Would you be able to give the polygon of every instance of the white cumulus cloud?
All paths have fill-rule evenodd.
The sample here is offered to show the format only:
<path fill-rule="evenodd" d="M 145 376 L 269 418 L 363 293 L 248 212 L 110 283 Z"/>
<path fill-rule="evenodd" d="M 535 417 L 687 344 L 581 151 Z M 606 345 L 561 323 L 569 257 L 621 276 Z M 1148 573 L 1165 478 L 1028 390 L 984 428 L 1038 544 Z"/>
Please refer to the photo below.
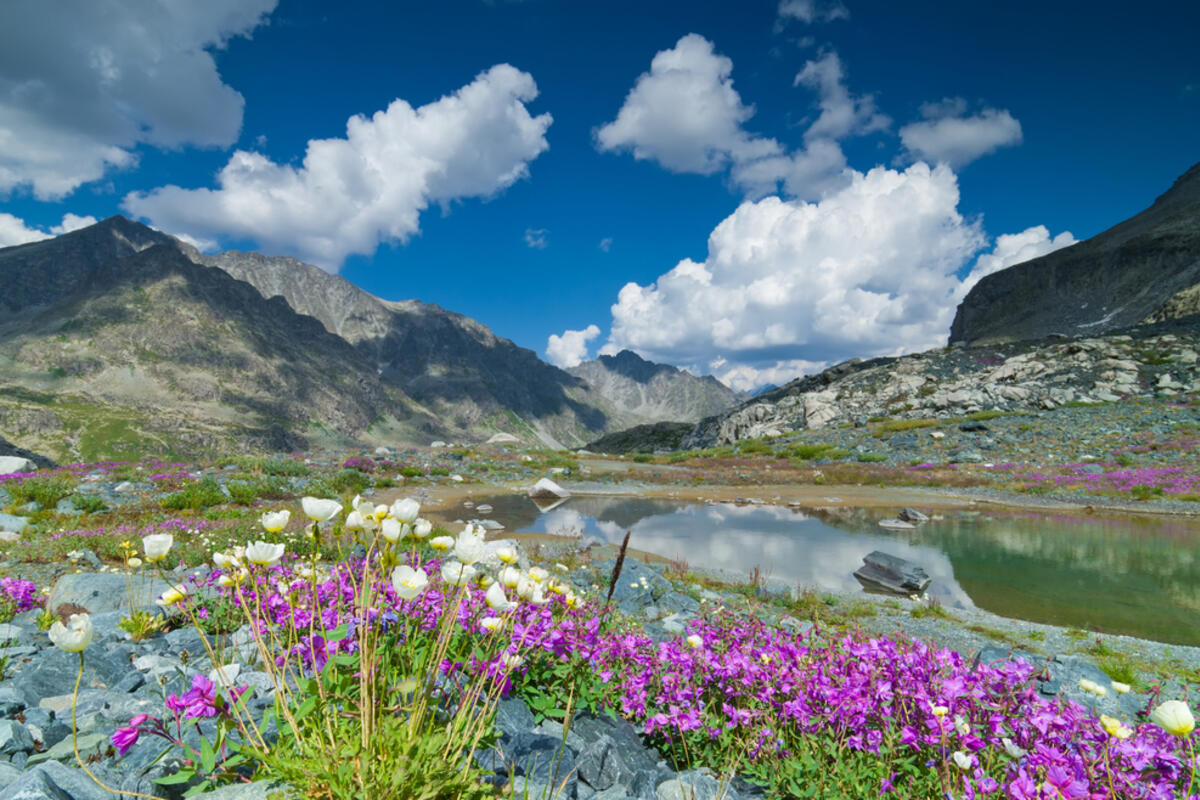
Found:
<path fill-rule="evenodd" d="M 370 117 L 350 117 L 345 138 L 310 140 L 301 166 L 276 163 L 260 153 L 237 150 L 217 176 L 217 188 L 188 189 L 170 185 L 126 196 L 122 207 L 167 232 L 207 243 L 225 237 L 252 239 L 264 250 L 292 254 L 335 272 L 349 254 L 372 254 L 381 242 L 402 242 L 419 231 L 419 216 L 431 203 L 447 206 L 458 199 L 493 196 L 529 174 L 528 164 L 549 147 L 544 134 L 552 122 L 550 114 L 532 116 L 525 105 L 539 94 L 532 76 L 505 63 L 492 67 L 452 94 L 416 109 L 400 98 Z"/>
<path fill-rule="evenodd" d="M 745 104 L 732 84 L 732 60 L 716 53 L 713 43 L 695 33 L 681 38 L 673 48 L 659 52 L 652 61 L 650 71 L 640 75 L 614 120 L 596 130 L 596 144 L 601 151 L 630 151 L 637 160 L 651 160 L 674 172 L 710 175 L 728 170 L 730 181 L 752 198 L 781 191 L 793 197 L 816 199 L 843 187 L 848 181 L 846 160 L 839 141 L 888 129 L 892 120 L 877 110 L 872 95 L 854 96 L 846 86 L 844 65 L 833 51 L 807 62 L 793 83 L 816 93 L 819 113 L 804 133 L 804 146 L 790 151 L 774 139 L 752 133 L 743 128 L 754 112 L 753 106 Z"/>
<path fill-rule="evenodd" d="M 0 32 L 0 193 L 28 186 L 39 199 L 54 199 L 70 193 L 81 184 L 101 178 L 107 169 L 134 165 L 139 143 L 170 149 L 188 145 L 227 147 L 237 141 L 242 121 L 243 97 L 222 81 L 211 52 L 236 36 L 250 34 L 274 8 L 277 0 L 206 0 L 202 2 L 170 2 L 166 0 L 93 0 L 75 3 L 7 0 Z"/>
<path fill-rule="evenodd" d="M 675 172 L 713 174 L 726 168 L 732 161 L 775 154 L 781 151 L 778 143 L 748 134 L 741 126 L 754 114 L 754 107 L 743 104 L 731 78 L 733 64 L 729 58 L 717 54 L 711 42 L 695 33 L 682 37 L 673 48 L 656 53 L 649 71 L 640 75 L 614 120 L 595 131 L 597 145 L 603 151 L 631 151 L 636 159 L 653 160 Z"/>
<path fill-rule="evenodd" d="M 947 98 L 939 102 L 924 104 L 921 109 L 923 120 L 907 124 L 899 129 L 899 134 L 906 153 L 912 160 L 926 160 L 932 163 L 945 163 L 957 169 L 1002 147 L 1020 144 L 1023 138 L 1021 124 L 1008 110 L 986 108 L 976 115 L 966 115 L 967 105 L 963 98 Z"/>
<path fill-rule="evenodd" d="M 602 353 L 629 348 L 654 361 L 698 367 L 740 390 L 784 381 L 848 357 L 899 354 L 943 345 L 956 306 L 971 284 L 959 277 L 988 242 L 980 221 L 966 219 L 958 212 L 958 182 L 951 168 L 918 163 L 902 171 L 878 167 L 864 174 L 851 171 L 849 184 L 816 203 L 772 197 L 743 203 L 710 234 L 705 261 L 683 260 L 649 286 L 626 283 L 613 306 L 611 333 Z M 998 238 L 995 250 L 978 267 L 986 270 L 1024 254 L 1070 243 L 1070 233 L 1051 238 L 1044 227 Z"/>
<path fill-rule="evenodd" d="M 82 216 L 70 213 L 64 215 L 61 223 L 45 230 L 27 226 L 23 220 L 9 213 L 0 213 L 0 247 L 8 247 L 47 239 L 95 224 L 97 220 L 91 216 Z"/>
<path fill-rule="evenodd" d="M 561 368 L 575 367 L 587 358 L 588 343 L 599 336 L 601 332 L 600 328 L 594 324 L 590 324 L 584 330 L 566 330 L 560 335 L 550 334 L 545 352 L 548 360 L 553 364 Z"/>
<path fill-rule="evenodd" d="M 1037 225 L 1018 233 L 998 236 L 993 251 L 980 256 L 963 284 L 964 293 L 974 286 L 982 277 L 1006 268 L 1041 256 L 1076 243 L 1076 239 L 1068 230 L 1052 237 L 1045 225 Z"/>

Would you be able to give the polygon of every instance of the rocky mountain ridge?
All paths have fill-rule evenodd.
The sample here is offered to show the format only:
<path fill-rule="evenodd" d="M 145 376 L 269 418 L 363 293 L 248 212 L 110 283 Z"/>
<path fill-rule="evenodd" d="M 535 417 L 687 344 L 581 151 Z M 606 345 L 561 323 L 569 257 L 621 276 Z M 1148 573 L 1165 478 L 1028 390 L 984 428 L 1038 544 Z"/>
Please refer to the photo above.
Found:
<path fill-rule="evenodd" d="M 729 388 L 712 376 L 697 377 L 684 370 L 671 366 L 649 362 L 631 351 L 625 349 L 614 355 L 601 355 L 597 359 L 567 368 L 567 372 L 585 381 L 624 412 L 636 415 L 646 420 L 646 424 L 658 422 L 694 422 L 720 412 L 745 400 L 747 395 Z"/>
<path fill-rule="evenodd" d="M 751 400 L 732 411 L 703 420 L 680 442 L 683 449 L 712 447 L 754 437 L 771 437 L 806 429 L 862 425 L 883 419 L 903 420 L 948 419 L 983 411 L 1039 411 L 1066 405 L 1113 403 L 1129 398 L 1169 398 L 1182 393 L 1200 393 L 1200 316 L 1186 320 L 1134 328 L 1103 336 L 1068 341 L 1060 337 L 1033 342 L 1005 343 L 975 347 L 951 347 L 900 357 L 846 362 L 814 376 L 802 378 Z"/>
<path fill-rule="evenodd" d="M 91 458 L 119 454 L 95 449 L 103 439 L 119 440 L 132 456 L 139 440 L 162 454 L 187 449 L 263 447 L 289 450 L 321 442 L 425 443 L 437 439 L 485 439 L 498 431 L 512 432 L 529 444 L 577 446 L 607 432 L 645 422 L 647 405 L 640 400 L 631 407 L 581 379 L 548 364 L 474 320 L 419 301 L 388 302 L 372 296 L 340 278 L 293 259 L 232 251 L 210 256 L 151 228 L 118 216 L 54 239 L 0 250 L 0 372 L 0 432 L 23 444 L 65 458 Z M 691 391 L 679 391 L 682 419 L 696 420 L 715 407 L 704 395 L 726 396 L 728 389 L 689 377 Z M 671 415 L 670 402 L 660 402 L 653 411 Z M 656 373 L 675 369 L 641 362 Z"/>
<path fill-rule="evenodd" d="M 1092 336 L 1145 322 L 1157 322 L 1200 313 L 1200 163 L 1190 168 L 1146 210 L 1085 241 L 983 277 L 959 304 L 951 329 L 950 342 L 982 343 L 1042 338 L 1049 335 Z"/>

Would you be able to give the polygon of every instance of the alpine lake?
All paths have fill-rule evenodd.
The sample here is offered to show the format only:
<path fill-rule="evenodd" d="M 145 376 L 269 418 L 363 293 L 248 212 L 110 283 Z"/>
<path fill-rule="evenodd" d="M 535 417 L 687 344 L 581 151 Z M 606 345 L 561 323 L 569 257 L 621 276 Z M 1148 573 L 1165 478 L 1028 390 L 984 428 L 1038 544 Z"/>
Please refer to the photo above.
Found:
<path fill-rule="evenodd" d="M 1047 624 L 1187 645 L 1200 643 L 1200 522 L 1186 519 L 1126 516 L 1058 515 L 1010 510 L 945 510 L 910 530 L 889 530 L 878 524 L 896 512 L 838 506 L 806 508 L 757 504 L 711 503 L 612 496 L 576 496 L 545 510 L 524 495 L 499 495 L 446 509 L 441 516 L 448 520 L 490 519 L 505 526 L 491 536 L 566 537 L 617 545 L 630 530 L 630 548 L 693 568 L 719 571 L 729 579 L 748 579 L 754 571 L 774 584 L 840 593 L 867 592 L 854 574 L 870 551 L 882 551 L 921 566 L 933 581 L 926 593 L 948 609 L 977 607 L 997 615 Z"/>

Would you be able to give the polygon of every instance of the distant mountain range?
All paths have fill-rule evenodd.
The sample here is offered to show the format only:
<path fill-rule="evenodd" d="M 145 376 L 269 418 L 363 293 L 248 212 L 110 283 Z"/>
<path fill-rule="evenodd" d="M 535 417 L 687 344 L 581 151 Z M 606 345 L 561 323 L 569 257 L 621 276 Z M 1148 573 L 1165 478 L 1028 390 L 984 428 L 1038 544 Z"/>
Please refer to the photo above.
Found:
<path fill-rule="evenodd" d="M 1145 211 L 1085 241 L 983 277 L 958 306 L 949 342 L 979 343 L 1036 339 L 1051 335 L 1080 336 L 1096 335 L 1145 322 L 1159 322 L 1200 313 L 1200 163 L 1189 169 Z"/>
<path fill-rule="evenodd" d="M 207 255 L 165 234 L 119 216 L 50 240 L 0 250 L 0 435 L 63 460 L 253 448 L 292 449 L 347 443 L 426 443 L 432 439 L 475 441 L 506 430 L 530 444 L 572 447 L 618 429 L 660 420 L 694 421 L 739 399 L 715 379 L 700 378 L 623 353 L 606 366 L 576 376 L 552 366 L 470 318 L 419 301 L 388 302 L 372 296 L 340 278 L 293 259 L 238 252 Z"/>

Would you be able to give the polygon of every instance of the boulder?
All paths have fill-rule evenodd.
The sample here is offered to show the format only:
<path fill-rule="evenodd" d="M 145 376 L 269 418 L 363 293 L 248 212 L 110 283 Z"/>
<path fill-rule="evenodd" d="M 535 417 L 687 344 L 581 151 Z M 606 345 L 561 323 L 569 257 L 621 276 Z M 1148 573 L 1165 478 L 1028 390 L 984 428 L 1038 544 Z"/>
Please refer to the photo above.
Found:
<path fill-rule="evenodd" d="M 20 456 L 0 456 L 0 475 L 6 474 L 34 472 L 38 469 L 37 464 L 30 459 Z"/>
<path fill-rule="evenodd" d="M 486 444 L 511 444 L 520 442 L 519 438 L 507 432 L 501 432 L 495 434 L 488 439 Z"/>
<path fill-rule="evenodd" d="M 570 497 L 570 493 L 559 485 L 547 478 L 542 478 L 529 490 L 528 496 L 534 499 L 546 499 L 553 500 L 557 499 L 561 500 Z"/>
<path fill-rule="evenodd" d="M 922 524 L 929 521 L 929 517 L 921 512 L 910 507 L 906 507 L 899 512 L 898 517 L 900 520 L 917 524 Z"/>
<path fill-rule="evenodd" d="M 10 532 L 18 535 L 30 523 L 27 518 L 4 513 L 0 513 L 0 531 Z"/>
<path fill-rule="evenodd" d="M 871 588 L 880 588 L 898 594 L 919 594 L 924 592 L 932 581 L 923 568 L 899 557 L 879 551 L 873 551 L 863 558 L 864 565 L 853 573 L 856 578 L 865 585 Z"/>
<path fill-rule="evenodd" d="M 128 585 L 126 575 L 117 573 L 71 573 L 59 578 L 51 594 L 55 607 L 64 603 L 76 604 L 85 608 L 92 614 L 110 611 L 129 612 L 131 598 L 139 609 L 157 610 L 154 600 L 168 588 L 168 583 L 158 578 L 146 579 L 139 576 L 133 580 L 132 587 Z M 131 587 L 134 596 L 129 596 Z"/>
<path fill-rule="evenodd" d="M 35 768 L 25 772 L 0 793 L 0 800 L 109 800 L 113 795 L 100 787 L 81 770 L 66 766 L 56 761 L 50 761 L 39 765 Z"/>
<path fill-rule="evenodd" d="M 889 530 L 914 530 L 917 526 L 910 522 L 900 519 L 885 519 L 878 522 L 879 527 Z"/>

